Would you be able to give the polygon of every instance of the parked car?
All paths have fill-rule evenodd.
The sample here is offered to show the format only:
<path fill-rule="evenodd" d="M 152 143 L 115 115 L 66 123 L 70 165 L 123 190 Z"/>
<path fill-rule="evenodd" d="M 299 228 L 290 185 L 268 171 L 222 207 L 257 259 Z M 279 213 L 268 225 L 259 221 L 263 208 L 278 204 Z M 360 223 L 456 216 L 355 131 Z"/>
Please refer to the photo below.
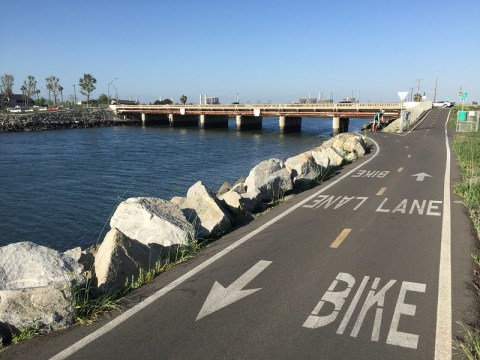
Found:
<path fill-rule="evenodd" d="M 434 102 L 433 105 L 434 108 L 442 107 L 445 108 L 454 106 L 449 102 L 447 101 L 440 101 L 438 102 Z"/>

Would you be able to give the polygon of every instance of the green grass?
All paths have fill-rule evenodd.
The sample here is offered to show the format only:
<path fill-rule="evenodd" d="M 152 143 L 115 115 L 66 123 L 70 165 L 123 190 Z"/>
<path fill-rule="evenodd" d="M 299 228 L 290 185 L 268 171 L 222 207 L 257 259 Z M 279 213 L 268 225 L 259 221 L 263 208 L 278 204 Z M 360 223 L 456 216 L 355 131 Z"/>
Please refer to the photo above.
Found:
<path fill-rule="evenodd" d="M 73 298 L 74 318 L 75 322 L 82 324 L 88 324 L 97 320 L 101 315 L 110 311 L 120 309 L 119 300 L 122 295 L 120 291 L 111 292 L 97 296 L 97 295 L 93 293 L 91 283 L 87 282 L 88 283 L 80 286 L 75 286 L 73 290 Z"/>
<path fill-rule="evenodd" d="M 453 149 L 461 169 L 461 179 L 454 187 L 455 191 L 463 200 L 468 211 L 477 233 L 477 237 L 480 237 L 480 133 L 472 133 L 457 133 L 454 138 Z M 456 342 L 456 347 L 463 355 L 466 359 L 480 359 L 480 328 L 467 329 L 462 340 Z M 472 280 L 477 291 L 477 296 L 480 300 L 480 283 L 477 281 L 480 273 L 480 255 L 473 253 L 472 258 L 474 263 L 474 267 L 473 271 L 474 279 Z M 455 130 L 458 109 L 461 109 L 461 105 L 457 105 L 451 112 L 448 127 Z M 471 110 L 466 108 L 464 110 Z"/>
<path fill-rule="evenodd" d="M 471 360 L 480 360 L 480 331 L 476 330 L 472 331 L 471 330 L 467 330 L 465 335 L 462 341 L 457 341 L 455 347 L 457 349 L 461 352 L 464 358 Z"/>
<path fill-rule="evenodd" d="M 198 242 L 197 240 L 193 240 L 187 245 L 183 245 L 175 247 L 171 247 L 168 253 L 165 257 L 158 260 L 152 268 L 148 269 L 140 269 L 139 274 L 136 278 L 132 276 L 132 279 L 126 279 L 125 286 L 126 289 L 124 293 L 127 293 L 136 289 L 152 281 L 156 277 L 170 268 L 189 259 L 194 257 L 207 242 Z"/>

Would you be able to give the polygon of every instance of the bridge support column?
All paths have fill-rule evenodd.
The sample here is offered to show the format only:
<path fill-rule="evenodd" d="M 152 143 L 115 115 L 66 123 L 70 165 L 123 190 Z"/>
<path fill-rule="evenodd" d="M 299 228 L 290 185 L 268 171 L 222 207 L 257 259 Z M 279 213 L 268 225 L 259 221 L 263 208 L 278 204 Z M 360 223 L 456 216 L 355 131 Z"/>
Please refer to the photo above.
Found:
<path fill-rule="evenodd" d="M 338 133 L 348 132 L 349 122 L 349 118 L 333 117 L 332 122 L 333 134 L 334 136 L 340 134 Z"/>
<path fill-rule="evenodd" d="M 254 116 L 238 115 L 237 114 L 236 119 L 237 130 L 255 130 L 262 129 L 262 123 L 263 117 L 259 116 Z"/>
<path fill-rule="evenodd" d="M 293 132 L 297 132 L 301 131 L 302 117 L 301 117 L 280 116 L 279 119 L 279 124 L 280 132 L 282 133 Z"/>
<path fill-rule="evenodd" d="M 173 127 L 181 127 L 198 126 L 198 115 L 189 115 L 173 114 L 169 114 L 168 117 L 170 126 Z"/>
<path fill-rule="evenodd" d="M 228 116 L 226 115 L 200 115 L 200 119 L 199 123 L 201 128 L 227 128 L 228 126 Z"/>

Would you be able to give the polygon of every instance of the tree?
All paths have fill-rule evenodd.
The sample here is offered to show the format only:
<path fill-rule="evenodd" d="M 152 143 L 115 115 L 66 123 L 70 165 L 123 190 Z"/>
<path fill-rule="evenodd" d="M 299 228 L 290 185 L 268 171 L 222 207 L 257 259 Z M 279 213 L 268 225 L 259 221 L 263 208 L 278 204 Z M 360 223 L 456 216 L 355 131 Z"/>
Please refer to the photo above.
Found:
<path fill-rule="evenodd" d="M 49 92 L 49 101 L 50 99 L 50 94 L 53 93 L 54 97 L 54 105 L 57 106 L 57 97 L 61 87 L 59 83 L 59 79 L 55 76 L 50 76 L 46 78 L 46 87 Z"/>
<path fill-rule="evenodd" d="M 48 100 L 43 97 L 39 98 L 37 98 L 37 100 L 35 102 L 36 105 L 39 106 L 44 107 L 48 105 Z"/>
<path fill-rule="evenodd" d="M 183 95 L 182 95 L 180 99 L 181 103 L 184 105 L 186 104 L 187 100 L 187 96 Z"/>
<path fill-rule="evenodd" d="M 109 104 L 109 100 L 108 95 L 107 95 L 103 93 L 98 97 L 98 103 L 101 104 Z"/>
<path fill-rule="evenodd" d="M 84 74 L 83 78 L 80 78 L 79 83 L 79 84 L 81 88 L 81 92 L 83 95 L 87 97 L 87 108 L 89 103 L 90 98 L 90 94 L 96 89 L 95 85 L 97 81 L 94 77 L 89 74 Z"/>
<path fill-rule="evenodd" d="M 155 100 L 153 104 L 156 105 L 168 105 L 173 104 L 173 101 L 169 99 L 166 99 L 162 100 Z"/>
<path fill-rule="evenodd" d="M 26 89 L 25 90 L 23 95 L 27 97 L 26 102 L 26 106 L 34 94 L 37 94 L 37 82 L 34 76 L 30 75 L 28 75 L 26 80 L 24 82 L 22 88 Z"/>
<path fill-rule="evenodd" d="M 421 102 L 422 100 L 422 95 L 420 93 L 416 93 L 414 96 L 414 102 Z"/>
<path fill-rule="evenodd" d="M 62 86 L 59 86 L 59 91 L 61 95 L 61 99 L 62 105 L 64 101 L 63 100 L 63 90 L 64 90 Z"/>
<path fill-rule="evenodd" d="M 26 108 L 27 104 L 27 100 L 28 98 L 26 94 L 27 93 L 27 89 L 25 84 L 21 86 L 21 89 L 24 102 L 24 105 Z"/>
<path fill-rule="evenodd" d="M 13 87 L 14 79 L 13 75 L 8 74 L 4 74 L 4 75 L 0 77 L 0 94 L 3 94 L 3 101 L 2 101 L 4 104 L 0 104 L 0 108 L 1 107 L 5 104 L 7 107 L 9 102 L 9 98 L 13 93 Z"/>

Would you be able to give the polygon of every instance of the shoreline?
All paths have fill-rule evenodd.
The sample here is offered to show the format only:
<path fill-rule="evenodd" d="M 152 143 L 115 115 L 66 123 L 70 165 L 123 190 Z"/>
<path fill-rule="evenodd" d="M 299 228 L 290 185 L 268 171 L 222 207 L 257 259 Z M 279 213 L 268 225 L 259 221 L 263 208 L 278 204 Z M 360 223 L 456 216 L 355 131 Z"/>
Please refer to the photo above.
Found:
<path fill-rule="evenodd" d="M 81 110 L 65 110 L 15 114 L 0 114 L 0 133 L 23 132 L 69 129 L 80 128 L 94 128 L 120 126 L 138 126 L 141 122 L 137 120 L 121 120 L 116 118 L 115 114 L 102 109 L 83 109 Z"/>

